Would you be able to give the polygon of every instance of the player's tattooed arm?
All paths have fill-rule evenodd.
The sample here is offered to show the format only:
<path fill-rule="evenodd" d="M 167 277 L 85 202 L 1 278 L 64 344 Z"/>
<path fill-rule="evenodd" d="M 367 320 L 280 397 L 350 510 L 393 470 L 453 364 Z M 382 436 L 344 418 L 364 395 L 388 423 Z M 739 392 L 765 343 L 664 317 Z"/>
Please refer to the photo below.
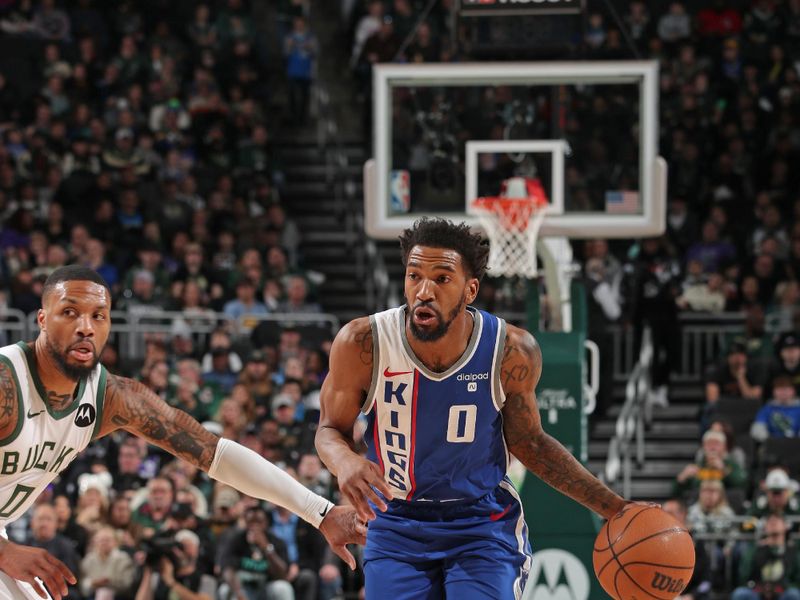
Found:
<path fill-rule="evenodd" d="M 528 469 L 554 488 L 606 518 L 615 515 L 626 502 L 596 478 L 559 442 L 543 430 L 535 395 L 535 388 L 540 378 L 542 367 L 541 351 L 533 336 L 521 329 L 509 326 L 501 369 L 501 380 L 506 397 L 503 411 L 505 436 L 510 452 L 522 462 Z"/>
<path fill-rule="evenodd" d="M 139 436 L 170 453 L 191 463 L 206 471 L 210 468 L 219 438 L 210 433 L 193 418 L 184 412 L 170 406 L 145 385 L 140 382 L 127 378 L 109 375 L 106 388 L 104 404 L 103 419 L 100 432 L 101 437 L 119 428 Z"/>
<path fill-rule="evenodd" d="M 19 414 L 18 392 L 15 378 L 12 369 L 4 362 L 0 362 L 0 439 L 5 439 L 13 433 L 16 428 L 18 421 L 23 416 Z"/>

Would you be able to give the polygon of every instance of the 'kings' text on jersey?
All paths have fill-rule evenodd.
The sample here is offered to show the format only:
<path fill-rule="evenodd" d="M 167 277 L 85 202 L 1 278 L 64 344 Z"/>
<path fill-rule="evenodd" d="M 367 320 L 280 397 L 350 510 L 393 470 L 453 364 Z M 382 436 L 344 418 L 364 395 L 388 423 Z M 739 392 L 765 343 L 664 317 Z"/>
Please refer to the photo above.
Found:
<path fill-rule="evenodd" d="M 370 316 L 374 346 L 372 385 L 363 409 L 369 421 L 365 437 L 368 444 L 368 458 L 381 466 L 385 478 L 396 498 L 412 501 L 458 501 L 478 498 L 495 490 L 507 471 L 508 455 L 503 436 L 501 412 L 505 399 L 499 377 L 505 337 L 505 321 L 488 313 L 469 308 L 474 324 L 472 335 L 462 356 L 448 369 L 441 373 L 432 372 L 420 362 L 411 349 L 405 333 L 405 306 Z"/>

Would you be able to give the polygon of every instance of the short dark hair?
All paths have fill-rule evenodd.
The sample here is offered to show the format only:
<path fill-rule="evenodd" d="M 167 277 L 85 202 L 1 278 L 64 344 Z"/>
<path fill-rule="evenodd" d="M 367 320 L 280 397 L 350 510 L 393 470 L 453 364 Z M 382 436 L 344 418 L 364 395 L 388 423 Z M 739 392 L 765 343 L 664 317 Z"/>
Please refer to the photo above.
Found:
<path fill-rule="evenodd" d="M 473 233 L 465 223 L 455 224 L 447 219 L 423 217 L 417 220 L 411 228 L 405 230 L 399 238 L 402 254 L 402 263 L 406 267 L 409 254 L 414 246 L 422 246 L 451 249 L 459 253 L 470 276 L 481 280 L 486 271 L 489 252 L 489 246 L 488 241 L 482 238 L 479 234 Z"/>
<path fill-rule="evenodd" d="M 92 269 L 81 265 L 73 264 L 60 267 L 55 270 L 49 275 L 45 281 L 43 289 L 42 298 L 46 297 L 53 289 L 57 284 L 67 281 L 90 281 L 98 284 L 104 287 L 107 291 L 110 298 L 111 294 L 110 287 L 102 276 Z"/>

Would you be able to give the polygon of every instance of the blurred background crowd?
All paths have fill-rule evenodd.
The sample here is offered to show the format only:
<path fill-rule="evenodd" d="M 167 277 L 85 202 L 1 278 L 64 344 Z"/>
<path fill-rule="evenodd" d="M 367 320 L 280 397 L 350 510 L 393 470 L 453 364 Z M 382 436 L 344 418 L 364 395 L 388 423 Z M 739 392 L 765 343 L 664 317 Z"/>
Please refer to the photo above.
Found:
<path fill-rule="evenodd" d="M 101 359 L 110 371 L 140 378 L 170 403 L 187 411 L 215 432 L 248 445 L 325 497 L 337 500 L 335 483 L 315 454 L 313 441 L 330 343 L 338 321 L 329 319 L 319 271 L 302 253 L 303 233 L 282 193 L 290 180 L 275 133 L 302 131 L 315 119 L 313 93 L 321 49 L 304 0 L 282 0 L 269 4 L 243 0 L 183 1 L 1 0 L 0 19 L 0 315 L 29 314 L 39 307 L 43 279 L 61 264 L 80 263 L 96 269 L 110 283 L 120 324 L 153 317 L 163 328 L 130 353 L 115 336 Z M 698 533 L 698 570 L 687 597 L 800 598 L 800 559 L 791 540 L 800 522 L 796 477 L 800 476 L 800 452 L 788 442 L 800 434 L 800 192 L 796 165 L 800 148 L 800 0 L 715 1 L 590 3 L 583 35 L 569 40 L 566 58 L 657 58 L 660 62 L 661 151 L 670 165 L 668 229 L 664 237 L 625 243 L 594 240 L 576 246 L 590 298 L 590 333 L 610 357 L 610 328 L 650 329 L 656 357 L 653 373 L 657 403 L 668 404 L 670 377 L 680 359 L 676 333 L 681 313 L 744 313 L 743 328 L 730 332 L 718 349 L 720 361 L 708 367 L 697 457 L 674 478 L 674 498 L 664 504 Z M 318 532 L 287 512 L 249 499 L 135 439 L 116 434 L 95 443 L 8 533 L 15 540 L 46 547 L 80 576 L 70 598 L 234 598 L 238 600 L 357 597 L 362 582 L 330 554 Z M 352 100 L 368 121 L 371 65 L 380 62 L 458 61 L 470 58 L 471 44 L 492 33 L 452 23 L 453 1 L 438 1 L 429 12 L 420 0 L 341 1 L 338 53 L 344 57 Z M 590 105 L 576 133 L 604 165 L 626 160 L 630 155 L 612 156 L 615 131 L 603 126 L 608 106 Z M 502 310 L 507 284 L 489 279 L 480 303 L 488 309 Z M 613 402 L 606 377 L 598 408 L 600 416 Z M 593 187 L 592 174 L 575 172 L 575 189 Z M 488 101 L 503 104 L 502 89 Z"/>

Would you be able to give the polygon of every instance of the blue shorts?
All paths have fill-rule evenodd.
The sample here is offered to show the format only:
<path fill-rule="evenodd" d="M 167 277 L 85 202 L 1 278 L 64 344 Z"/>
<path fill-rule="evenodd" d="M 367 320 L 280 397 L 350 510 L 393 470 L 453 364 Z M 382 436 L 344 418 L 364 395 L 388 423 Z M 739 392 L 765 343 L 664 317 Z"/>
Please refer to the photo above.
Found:
<path fill-rule="evenodd" d="M 509 481 L 503 481 L 494 491 L 479 499 L 464 504 L 391 501 L 386 514 L 376 510 L 377 518 L 370 522 L 364 557 L 366 600 L 437 600 L 447 598 L 455 600 L 490 599 L 500 600 L 521 598 L 532 560 L 527 528 L 518 494 Z"/>

